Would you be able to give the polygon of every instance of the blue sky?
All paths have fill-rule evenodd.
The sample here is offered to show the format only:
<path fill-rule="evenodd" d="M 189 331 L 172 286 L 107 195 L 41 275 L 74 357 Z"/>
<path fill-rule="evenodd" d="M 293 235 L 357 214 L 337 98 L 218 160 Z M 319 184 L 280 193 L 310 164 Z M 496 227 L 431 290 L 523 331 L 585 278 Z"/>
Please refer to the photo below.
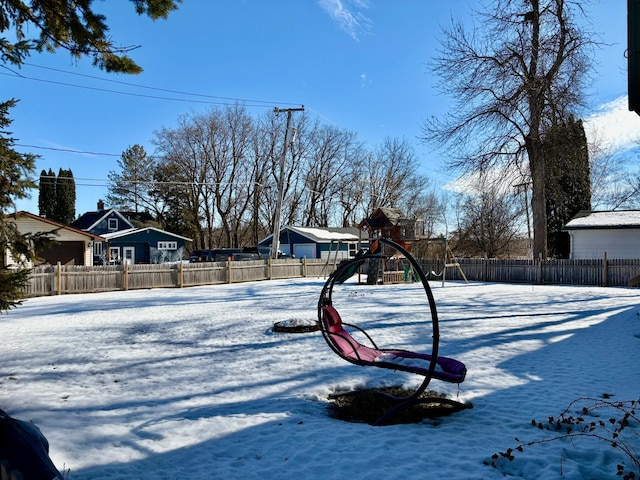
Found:
<path fill-rule="evenodd" d="M 307 112 L 330 124 L 356 132 L 372 147 L 387 137 L 405 138 L 414 145 L 424 175 L 431 177 L 440 188 L 456 178 L 453 172 L 444 171 L 439 154 L 417 140 L 422 120 L 431 115 L 443 115 L 454 105 L 450 99 L 437 95 L 426 65 L 435 54 L 441 25 L 447 24 L 452 16 L 467 20 L 477 2 L 462 0 L 240 0 L 202 1 L 187 0 L 166 20 L 154 22 L 135 15 L 131 2 L 93 2 L 107 17 L 112 37 L 121 45 L 142 45 L 130 54 L 145 70 L 137 76 L 107 74 L 91 66 L 90 59 L 75 61 L 63 50 L 53 54 L 34 54 L 21 69 L 0 68 L 2 98 L 20 98 L 19 105 L 10 112 L 13 122 L 11 129 L 21 151 L 39 154 L 36 176 L 43 169 L 72 169 L 77 185 L 76 214 L 95 209 L 97 200 L 105 197 L 107 172 L 117 169 L 117 159 L 126 148 L 137 143 L 153 153 L 151 141 L 155 130 L 174 127 L 180 114 L 206 111 L 208 104 L 233 103 L 234 99 L 246 100 L 250 112 L 258 114 L 273 109 L 304 105 Z M 629 145 L 640 133 L 640 117 L 626 109 L 626 0 L 597 0 L 589 9 L 592 29 L 609 45 L 596 51 L 596 73 L 589 95 L 589 109 L 583 113 L 612 145 Z M 38 214 L 36 190 L 31 200 L 18 202 L 18 207 Z M 143 87 L 206 95 L 197 97 Z"/>

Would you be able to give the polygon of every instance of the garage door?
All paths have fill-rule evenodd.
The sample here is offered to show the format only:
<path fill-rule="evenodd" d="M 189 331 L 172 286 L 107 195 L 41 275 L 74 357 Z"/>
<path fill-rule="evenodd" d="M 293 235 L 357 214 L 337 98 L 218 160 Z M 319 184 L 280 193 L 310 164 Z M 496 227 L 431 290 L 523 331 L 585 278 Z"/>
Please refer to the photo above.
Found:
<path fill-rule="evenodd" d="M 58 262 L 64 265 L 84 265 L 84 256 L 85 246 L 83 241 L 65 241 L 49 245 L 48 247 L 37 253 L 37 255 L 48 263 L 54 265 Z"/>
<path fill-rule="evenodd" d="M 309 259 L 316 258 L 315 254 L 316 250 L 316 245 L 312 243 L 310 244 L 293 244 L 293 255 L 297 258 L 301 258 L 305 257 Z"/>

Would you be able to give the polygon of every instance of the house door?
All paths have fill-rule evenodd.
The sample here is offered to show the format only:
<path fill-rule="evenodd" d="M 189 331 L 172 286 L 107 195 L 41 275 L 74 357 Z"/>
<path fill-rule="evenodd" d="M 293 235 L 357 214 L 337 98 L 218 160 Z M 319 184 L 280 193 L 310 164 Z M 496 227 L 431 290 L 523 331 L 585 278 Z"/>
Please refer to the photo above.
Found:
<path fill-rule="evenodd" d="M 109 264 L 114 265 L 119 265 L 120 263 L 120 251 L 119 247 L 109 247 Z"/>
<path fill-rule="evenodd" d="M 123 247 L 123 262 L 129 264 L 135 264 L 135 247 Z"/>

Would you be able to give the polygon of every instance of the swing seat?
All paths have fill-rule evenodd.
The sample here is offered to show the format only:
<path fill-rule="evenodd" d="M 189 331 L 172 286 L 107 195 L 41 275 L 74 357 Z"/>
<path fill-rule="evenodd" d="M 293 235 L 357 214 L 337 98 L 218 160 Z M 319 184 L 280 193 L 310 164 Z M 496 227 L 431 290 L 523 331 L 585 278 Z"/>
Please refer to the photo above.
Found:
<path fill-rule="evenodd" d="M 413 405 L 425 403 L 436 403 L 445 404 L 461 410 L 472 406 L 451 399 L 436 397 L 421 397 L 432 379 L 457 384 L 464 382 L 467 370 L 463 363 L 455 359 L 438 355 L 439 345 L 439 330 L 437 312 L 434 298 L 425 275 L 418 263 L 407 250 L 389 239 L 379 238 L 373 242 L 368 251 L 342 264 L 329 277 L 323 287 L 318 304 L 318 323 L 324 339 L 333 351 L 343 359 L 355 365 L 388 369 L 423 376 L 422 382 L 412 394 L 403 397 L 391 395 L 383 392 L 375 392 L 392 401 L 394 406 L 377 420 L 376 425 L 381 425 L 399 411 Z M 333 304 L 333 292 L 336 284 L 341 284 L 368 261 L 370 269 L 372 263 L 386 261 L 392 256 L 383 254 L 383 244 L 401 254 L 407 259 L 421 282 L 428 301 L 432 330 L 432 344 L 430 353 L 419 353 L 397 348 L 380 348 L 366 331 L 354 324 L 343 322 L 339 313 Z M 355 339 L 349 330 L 353 330 L 358 338 L 362 336 L 366 338 L 366 345 Z"/>
<path fill-rule="evenodd" d="M 334 348 L 339 351 L 340 356 L 354 364 L 403 371 L 424 376 L 430 376 L 439 380 L 452 383 L 462 383 L 466 375 L 466 368 L 463 363 L 451 358 L 441 356 L 436 359 L 434 371 L 430 373 L 429 371 L 432 355 L 419 353 L 398 349 L 381 349 L 377 347 L 364 331 L 355 325 L 343 323 L 337 310 L 332 306 L 323 306 L 323 319 L 324 327 L 328 332 Z M 366 346 L 355 340 L 351 334 L 343 326 L 348 326 L 362 333 L 369 338 L 373 346 Z"/>

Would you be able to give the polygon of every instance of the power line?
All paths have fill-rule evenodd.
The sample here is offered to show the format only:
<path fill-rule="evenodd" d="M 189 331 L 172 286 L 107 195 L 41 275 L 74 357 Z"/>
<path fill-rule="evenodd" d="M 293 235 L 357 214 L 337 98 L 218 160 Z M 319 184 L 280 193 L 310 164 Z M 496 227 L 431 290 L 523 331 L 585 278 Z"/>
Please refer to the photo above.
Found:
<path fill-rule="evenodd" d="M 234 183 L 226 182 L 208 182 L 186 181 L 171 181 L 139 180 L 129 180 L 119 179 L 113 182 L 111 179 L 97 178 L 76 177 L 48 175 L 41 175 L 38 179 L 67 180 L 73 180 L 76 185 L 91 186 L 108 186 L 113 183 L 128 184 L 137 184 L 154 186 L 155 185 L 169 185 L 192 186 L 225 186 L 229 185 L 243 187 L 250 185 L 257 185 L 266 188 L 271 188 L 271 185 L 254 182 L 238 182 Z M 97 183 L 85 184 L 77 183 L 75 180 L 87 182 L 95 182 Z"/>
<path fill-rule="evenodd" d="M 101 81 L 124 85 L 140 88 L 158 91 L 183 95 L 192 96 L 244 103 L 262 103 L 268 106 L 273 106 L 274 104 L 287 105 L 298 105 L 297 103 L 285 102 L 278 102 L 259 100 L 228 97 L 196 93 L 188 92 L 177 90 L 162 88 L 115 80 L 91 75 L 85 74 L 49 67 L 42 66 L 25 62 L 24 65 L 31 66 L 37 68 L 58 72 L 81 77 L 95 79 Z"/>
<path fill-rule="evenodd" d="M 72 75 L 108 82 L 146 89 L 183 95 L 213 99 L 216 101 L 169 97 L 122 91 L 76 84 L 27 76 L 15 71 L 8 69 L 11 73 L 0 72 L 1 75 L 39 82 L 76 88 L 144 98 L 181 102 L 231 106 L 237 103 L 241 103 L 248 107 L 271 107 L 275 104 L 286 105 L 297 105 L 296 103 L 288 102 L 277 102 L 217 96 L 204 94 L 194 93 L 155 87 L 114 80 L 47 67 L 39 66 L 34 64 L 24 63 L 26 65 Z"/>
<path fill-rule="evenodd" d="M 107 156 L 120 157 L 122 154 L 104 153 L 88 151 L 82 151 L 78 150 L 61 148 L 51 147 L 38 146 L 34 145 L 24 144 L 15 143 L 14 145 L 21 147 L 28 148 L 42 149 L 49 150 L 66 152 L 78 154 L 88 154 L 98 156 Z"/>
<path fill-rule="evenodd" d="M 144 98 L 181 102 L 215 105 L 224 105 L 231 106 L 235 104 L 231 102 L 213 101 L 198 100 L 168 97 L 164 97 L 156 95 L 150 95 L 106 89 L 97 87 L 93 87 L 62 82 L 42 79 L 20 75 L 18 78 L 40 82 L 77 88 L 88 90 L 111 93 L 122 95 Z M 267 105 L 247 104 L 245 105 L 249 107 L 267 107 Z M 15 75 L 0 72 L 0 75 L 15 77 Z"/>

